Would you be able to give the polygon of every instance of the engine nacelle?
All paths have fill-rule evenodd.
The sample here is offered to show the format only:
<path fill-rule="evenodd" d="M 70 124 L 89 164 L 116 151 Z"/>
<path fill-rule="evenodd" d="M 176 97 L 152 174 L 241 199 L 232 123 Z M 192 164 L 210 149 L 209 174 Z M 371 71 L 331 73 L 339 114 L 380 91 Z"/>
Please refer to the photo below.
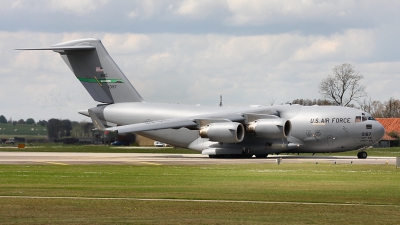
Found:
<path fill-rule="evenodd" d="M 291 129 L 291 122 L 288 120 L 278 118 L 276 119 L 262 119 L 256 120 L 252 122 L 247 125 L 247 131 L 251 133 L 255 133 L 258 137 L 264 138 L 277 139 L 286 138 L 290 135 Z"/>
<path fill-rule="evenodd" d="M 223 122 L 219 123 L 211 123 L 205 126 L 201 127 L 199 131 L 200 137 L 205 138 L 209 138 L 210 141 L 213 141 L 225 143 L 236 143 L 241 142 L 244 138 L 245 132 L 244 127 L 241 123 L 233 122 Z"/>

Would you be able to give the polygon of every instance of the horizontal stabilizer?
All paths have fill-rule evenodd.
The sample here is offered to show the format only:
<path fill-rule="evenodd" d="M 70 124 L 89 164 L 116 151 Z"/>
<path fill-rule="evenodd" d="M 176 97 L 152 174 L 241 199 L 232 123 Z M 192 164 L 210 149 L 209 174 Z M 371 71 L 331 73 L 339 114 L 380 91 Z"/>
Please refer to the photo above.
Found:
<path fill-rule="evenodd" d="M 104 125 L 97 116 L 92 110 L 88 110 L 90 116 L 93 122 L 93 124 L 97 130 L 101 130 L 102 131 L 106 130 L 105 126 Z"/>
<path fill-rule="evenodd" d="M 16 50 L 51 50 L 55 51 L 68 50 L 93 50 L 96 48 L 93 46 L 65 46 L 61 47 L 56 47 L 38 48 L 31 48 L 15 49 Z"/>

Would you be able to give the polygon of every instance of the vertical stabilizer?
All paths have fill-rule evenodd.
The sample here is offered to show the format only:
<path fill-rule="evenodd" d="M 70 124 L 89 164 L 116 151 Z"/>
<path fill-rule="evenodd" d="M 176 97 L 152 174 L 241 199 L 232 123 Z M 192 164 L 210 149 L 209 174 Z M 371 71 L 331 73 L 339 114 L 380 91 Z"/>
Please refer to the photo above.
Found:
<path fill-rule="evenodd" d="M 95 101 L 106 103 L 137 102 L 142 102 L 144 101 L 140 95 L 132 85 L 107 52 L 100 40 L 90 38 L 61 43 L 44 50 L 51 50 L 58 52 L 77 78 L 83 85 Z"/>

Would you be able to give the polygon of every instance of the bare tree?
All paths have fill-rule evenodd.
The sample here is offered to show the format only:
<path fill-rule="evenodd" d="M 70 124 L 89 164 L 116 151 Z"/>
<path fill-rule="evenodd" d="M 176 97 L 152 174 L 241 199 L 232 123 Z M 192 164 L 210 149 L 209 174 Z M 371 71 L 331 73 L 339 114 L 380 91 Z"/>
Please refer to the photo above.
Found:
<path fill-rule="evenodd" d="M 382 112 L 383 112 L 385 107 L 384 106 L 380 101 L 372 100 L 370 96 L 369 99 L 366 98 L 361 101 L 357 101 L 359 106 L 357 108 L 361 110 L 369 113 L 374 117 L 378 118 L 382 118 L 383 116 Z"/>
<path fill-rule="evenodd" d="M 378 118 L 383 118 L 384 116 L 383 117 L 383 112 L 385 108 L 384 104 L 379 101 L 375 100 L 376 101 L 372 101 L 371 104 L 370 110 L 369 112 L 373 117 Z"/>
<path fill-rule="evenodd" d="M 394 97 L 391 97 L 389 100 L 384 102 L 383 104 L 385 108 L 382 113 L 384 118 L 393 118 L 400 117 L 400 100 L 398 99 L 394 99 Z"/>
<path fill-rule="evenodd" d="M 276 100 L 276 97 L 270 97 L 272 98 L 268 98 L 270 106 L 273 106 Z"/>
<path fill-rule="evenodd" d="M 372 100 L 370 96 L 368 100 L 368 98 L 365 98 L 361 100 L 357 101 L 359 106 L 357 108 L 361 110 L 369 113 L 372 114 Z"/>
<path fill-rule="evenodd" d="M 364 76 L 354 71 L 354 66 L 345 62 L 344 64 L 333 67 L 333 76 L 330 75 L 321 82 L 319 86 L 319 93 L 323 95 L 326 98 L 331 100 L 337 104 L 337 105 L 348 106 L 351 101 L 355 101 L 360 98 L 366 96 L 366 92 L 364 90 L 364 86 L 360 85 L 359 82 Z"/>
<path fill-rule="evenodd" d="M 358 101 L 359 107 L 357 107 L 363 111 L 369 112 L 373 117 L 378 118 L 400 118 L 400 99 L 396 99 L 392 97 L 387 101 L 383 102 L 383 103 L 377 100 L 372 101 L 371 98 L 368 100 L 364 99 L 364 102 Z"/>

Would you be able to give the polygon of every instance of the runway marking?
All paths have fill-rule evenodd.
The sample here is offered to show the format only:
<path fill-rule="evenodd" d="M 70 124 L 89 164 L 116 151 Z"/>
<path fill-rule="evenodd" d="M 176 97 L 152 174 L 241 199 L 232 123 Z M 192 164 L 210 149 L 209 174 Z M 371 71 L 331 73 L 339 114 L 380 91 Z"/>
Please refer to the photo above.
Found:
<path fill-rule="evenodd" d="M 36 161 L 34 162 L 44 163 L 56 165 L 60 165 L 67 166 L 70 164 L 62 163 L 47 161 Z"/>
<path fill-rule="evenodd" d="M 386 204 L 378 204 L 356 203 L 340 203 L 318 202 L 285 202 L 263 201 L 258 201 L 236 200 L 220 200 L 206 199 L 202 200 L 188 199 L 157 199 L 135 198 L 127 198 L 117 197 L 113 198 L 101 197 L 61 197 L 39 196 L 0 196 L 0 198 L 9 198 L 32 199 L 59 199 L 82 200 L 118 200 L 141 201 L 156 201 L 179 202 L 184 202 L 217 203 L 239 203 L 262 204 L 276 204 L 309 205 L 316 205 L 339 206 L 367 206 L 390 207 L 400 207 L 400 205 Z"/>
<path fill-rule="evenodd" d="M 151 165 L 163 165 L 161 164 L 149 162 L 146 162 L 140 161 L 140 163 Z"/>

